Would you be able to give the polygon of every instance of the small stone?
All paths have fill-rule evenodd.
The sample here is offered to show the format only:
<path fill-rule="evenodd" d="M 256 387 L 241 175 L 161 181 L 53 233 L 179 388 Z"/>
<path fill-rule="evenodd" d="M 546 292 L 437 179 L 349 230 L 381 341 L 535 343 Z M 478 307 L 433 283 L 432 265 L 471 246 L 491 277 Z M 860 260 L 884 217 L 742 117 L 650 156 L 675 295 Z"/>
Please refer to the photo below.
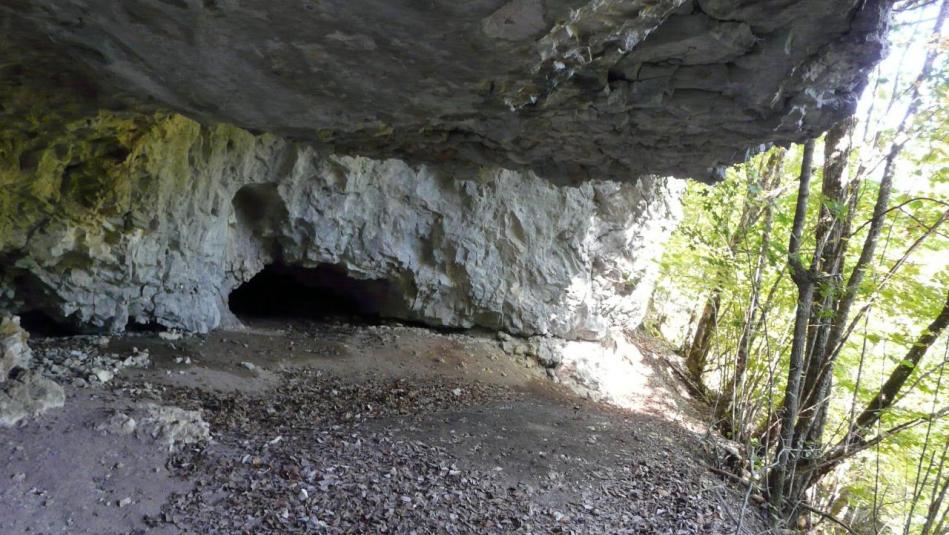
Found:
<path fill-rule="evenodd" d="M 112 379 L 114 375 L 111 371 L 100 368 L 96 368 L 91 371 L 93 375 L 100 383 L 106 383 Z"/>
<path fill-rule="evenodd" d="M 240 363 L 240 365 L 248 370 L 252 371 L 256 370 L 257 366 L 250 362 L 245 361 Z"/>
<path fill-rule="evenodd" d="M 132 500 L 129 496 L 118 501 L 117 504 L 118 507 L 123 508 L 131 504 Z"/>

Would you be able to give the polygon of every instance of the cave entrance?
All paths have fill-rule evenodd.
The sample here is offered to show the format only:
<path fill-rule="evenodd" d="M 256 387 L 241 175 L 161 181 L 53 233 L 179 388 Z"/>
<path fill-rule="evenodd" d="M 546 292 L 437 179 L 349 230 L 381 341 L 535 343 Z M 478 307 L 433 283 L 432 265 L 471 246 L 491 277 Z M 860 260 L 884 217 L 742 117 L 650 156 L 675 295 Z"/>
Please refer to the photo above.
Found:
<path fill-rule="evenodd" d="M 29 333 L 31 337 L 40 338 L 66 337 L 84 334 L 83 330 L 66 321 L 58 319 L 47 313 L 39 309 L 17 312 L 20 319 L 20 326 Z"/>
<path fill-rule="evenodd" d="M 272 263 L 229 295 L 229 306 L 231 311 L 241 319 L 270 318 L 290 319 L 297 318 L 326 320 L 343 317 L 347 319 L 375 322 L 381 319 L 386 310 L 391 310 L 394 283 L 385 280 L 359 279 L 350 276 L 345 269 L 325 263 L 311 269 Z"/>

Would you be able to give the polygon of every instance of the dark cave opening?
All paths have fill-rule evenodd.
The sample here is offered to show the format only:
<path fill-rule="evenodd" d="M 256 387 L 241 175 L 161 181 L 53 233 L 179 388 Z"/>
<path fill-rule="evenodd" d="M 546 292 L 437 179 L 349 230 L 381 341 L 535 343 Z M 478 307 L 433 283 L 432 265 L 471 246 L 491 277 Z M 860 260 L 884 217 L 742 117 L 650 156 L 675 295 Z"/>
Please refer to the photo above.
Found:
<path fill-rule="evenodd" d="M 58 319 L 47 313 L 37 309 L 17 313 L 20 319 L 20 326 L 28 332 L 33 337 L 41 338 L 56 337 L 66 337 L 84 334 L 83 330 L 68 322 Z"/>
<path fill-rule="evenodd" d="M 387 310 L 391 310 L 393 290 L 391 281 L 353 278 L 344 269 L 334 265 L 322 264 L 312 268 L 297 267 L 276 263 L 267 266 L 250 280 L 235 289 L 229 296 L 229 309 L 240 318 L 279 318 L 284 319 L 299 318 L 324 320 L 342 318 L 367 322 L 377 322 L 383 318 Z"/>

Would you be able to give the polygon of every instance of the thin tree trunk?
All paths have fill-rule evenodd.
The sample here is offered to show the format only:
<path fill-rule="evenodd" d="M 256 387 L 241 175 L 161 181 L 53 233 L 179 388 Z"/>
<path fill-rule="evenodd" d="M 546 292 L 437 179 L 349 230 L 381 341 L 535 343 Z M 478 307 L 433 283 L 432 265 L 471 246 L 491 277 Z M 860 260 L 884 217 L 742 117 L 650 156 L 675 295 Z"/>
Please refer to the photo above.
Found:
<path fill-rule="evenodd" d="M 841 441 L 824 454 L 810 475 L 812 484 L 844 460 L 863 450 L 868 442 L 866 436 L 879 421 L 882 414 L 895 403 L 901 390 L 928 350 L 949 325 L 949 292 L 947 293 L 946 303 L 932 323 L 923 331 L 874 397 L 863 410 Z M 902 424 L 897 429 L 906 426 Z"/>
<path fill-rule="evenodd" d="M 827 340 L 825 353 L 829 353 L 827 364 L 821 367 L 816 384 L 823 385 L 833 367 L 833 363 L 846 338 L 847 320 L 868 266 L 872 260 L 876 248 L 876 244 L 884 223 L 888 208 L 897 157 L 901 154 L 905 141 L 893 141 L 887 153 L 878 195 L 867 236 L 860 256 L 849 277 L 844 291 L 835 311 L 833 324 Z M 930 76 L 938 53 L 938 46 L 934 46 L 927 53 L 922 67 L 910 88 L 910 99 L 908 104 L 894 135 L 898 137 L 905 132 L 920 106 L 920 88 Z M 934 27 L 933 34 L 936 39 L 941 35 L 941 28 L 949 12 L 949 0 L 943 0 Z"/>
<path fill-rule="evenodd" d="M 942 512 L 940 519 L 940 511 L 945 500 L 949 486 L 949 476 L 947 476 L 944 481 L 941 488 L 938 492 L 938 497 L 934 498 L 930 506 L 926 521 L 924 525 L 922 535 L 928 535 L 932 533 L 935 535 L 941 535 L 946 532 L 943 530 L 947 515 L 949 515 L 949 508 Z M 935 523 L 935 529 L 932 528 Z"/>
<path fill-rule="evenodd" d="M 804 359 L 804 377 L 801 390 L 800 413 L 795 427 L 793 448 L 796 456 L 793 475 L 788 482 L 790 501 L 797 503 L 811 483 L 808 476 L 820 457 L 823 431 L 831 386 L 829 375 L 822 379 L 821 371 L 829 365 L 830 358 L 826 351 L 826 346 L 834 321 L 833 312 L 836 306 L 838 293 L 835 289 L 840 280 L 847 248 L 847 235 L 850 228 L 856 202 L 856 190 L 847 183 L 846 170 L 851 151 L 851 139 L 856 120 L 848 119 L 838 124 L 827 133 L 824 144 L 825 153 L 820 207 L 815 231 L 815 250 L 810 272 L 817 288 L 812 299 L 807 335 L 807 352 Z"/>
<path fill-rule="evenodd" d="M 785 152 L 781 150 L 773 153 L 769 159 L 761 184 L 763 190 L 769 192 L 763 209 L 764 217 L 762 235 L 752 279 L 752 289 L 748 307 L 745 314 L 745 320 L 738 343 L 735 370 L 720 396 L 718 415 L 719 420 L 726 422 L 727 429 L 732 436 L 739 435 L 739 441 L 747 433 L 742 423 L 736 421 L 732 414 L 739 404 L 737 397 L 742 395 L 747 367 L 752 345 L 757 332 L 756 319 L 761 293 L 761 282 L 764 272 L 767 254 L 770 244 L 774 207 L 770 192 L 779 186 L 783 170 Z"/>
<path fill-rule="evenodd" d="M 946 303 L 937 317 L 920 335 L 896 368 L 892 371 L 888 379 L 858 417 L 853 427 L 848 435 L 861 435 L 879 419 L 882 413 L 891 407 L 900 391 L 923 357 L 949 323 L 949 292 L 947 292 Z"/>
<path fill-rule="evenodd" d="M 837 293 L 834 289 L 840 279 L 847 248 L 847 235 L 850 228 L 856 202 L 856 190 L 847 186 L 846 175 L 847 163 L 851 153 L 850 139 L 856 123 L 854 119 L 847 119 L 831 129 L 825 137 L 825 161 L 822 186 L 822 203 L 815 232 L 819 260 L 815 261 L 812 272 L 825 280 L 826 288 L 815 297 L 812 307 L 809 334 L 809 352 L 807 356 L 801 415 L 796 433 L 800 439 L 804 448 L 813 449 L 819 443 L 826 406 L 825 399 L 830 386 L 821 382 L 821 372 L 828 366 L 829 357 L 826 348 L 836 318 L 834 313 L 837 303 Z"/>
<path fill-rule="evenodd" d="M 783 437 L 790 437 L 792 442 L 780 441 L 778 448 L 789 448 L 788 457 L 797 457 L 792 470 L 785 466 L 782 474 L 786 479 L 789 469 L 793 475 L 784 482 L 782 500 L 771 502 L 787 515 L 787 520 L 793 522 L 796 516 L 794 504 L 804 499 L 806 491 L 824 475 L 827 456 L 821 454 L 821 443 L 832 386 L 833 371 L 836 359 L 849 333 L 848 324 L 851 310 L 874 256 L 887 214 L 897 158 L 902 151 L 905 140 L 899 139 L 907 130 L 920 105 L 920 88 L 930 76 L 936 56 L 936 46 L 928 52 L 922 68 L 910 90 L 910 102 L 896 130 L 895 140 L 889 147 L 870 225 L 858 258 L 841 292 L 821 292 L 829 294 L 822 302 L 811 305 L 820 324 L 806 333 L 811 336 L 805 345 L 811 350 L 805 355 L 805 375 L 803 387 L 797 393 L 797 399 L 790 400 L 799 411 L 797 421 L 785 419 L 781 425 L 792 423 L 797 427 L 793 431 L 781 430 Z M 829 228 L 818 227 L 816 248 L 809 276 L 811 280 L 832 281 L 841 271 L 847 243 L 836 218 Z M 942 0 L 934 31 L 935 36 L 940 35 L 941 27 L 949 11 L 949 0 Z M 831 166 L 827 171 L 833 173 L 838 162 L 828 161 Z M 822 321 L 827 315 L 833 318 L 829 323 Z M 905 381 L 904 377 L 897 387 L 897 391 Z M 850 226 L 845 219 L 843 227 Z"/>
<path fill-rule="evenodd" d="M 929 535 L 946 495 L 947 489 L 949 486 L 949 477 L 946 478 L 940 489 L 940 483 L 945 465 L 946 460 L 949 453 L 949 442 L 947 442 L 943 448 L 938 469 L 933 484 L 933 495 L 929 505 L 925 522 L 920 535 Z"/>
<path fill-rule="evenodd" d="M 791 267 L 793 279 L 798 288 L 798 295 L 787 382 L 781 416 L 781 428 L 773 467 L 769 473 L 768 482 L 770 502 L 773 508 L 783 516 L 791 512 L 785 500 L 789 471 L 793 464 L 794 431 L 799 409 L 800 391 L 807 340 L 808 324 L 815 283 L 810 273 L 804 268 L 800 258 L 800 251 L 804 225 L 806 220 L 814 145 L 814 140 L 809 140 L 804 146 L 794 218 L 788 248 L 788 261 Z"/>

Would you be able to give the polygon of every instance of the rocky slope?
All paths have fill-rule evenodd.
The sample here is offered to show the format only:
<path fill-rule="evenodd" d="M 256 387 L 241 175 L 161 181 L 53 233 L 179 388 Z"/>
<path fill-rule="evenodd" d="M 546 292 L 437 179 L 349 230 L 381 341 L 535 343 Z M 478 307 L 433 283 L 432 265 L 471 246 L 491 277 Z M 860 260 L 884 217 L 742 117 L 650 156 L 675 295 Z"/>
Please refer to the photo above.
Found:
<path fill-rule="evenodd" d="M 511 169 L 531 169 L 546 178 L 568 181 L 602 178 L 633 179 L 646 173 L 714 180 L 725 166 L 742 160 L 765 143 L 799 141 L 825 130 L 852 111 L 869 67 L 880 57 L 888 0 L 501 0 L 453 1 L 378 0 L 361 2 L 242 0 L 7 0 L 0 5 L 0 28 L 7 41 L 0 49 L 0 65 L 22 62 L 27 68 L 3 72 L 10 84 L 57 83 L 87 97 L 87 106 L 168 107 L 206 122 L 221 121 L 322 145 L 334 152 L 452 165 L 497 165 Z"/>

